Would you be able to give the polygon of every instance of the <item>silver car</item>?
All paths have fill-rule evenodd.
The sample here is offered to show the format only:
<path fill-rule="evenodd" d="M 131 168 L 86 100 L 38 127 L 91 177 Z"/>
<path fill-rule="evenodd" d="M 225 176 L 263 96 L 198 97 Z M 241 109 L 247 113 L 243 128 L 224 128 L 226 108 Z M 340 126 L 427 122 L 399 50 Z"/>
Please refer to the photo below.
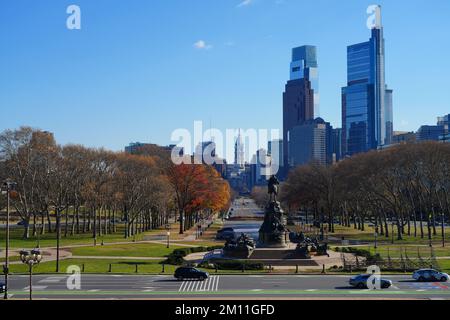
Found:
<path fill-rule="evenodd" d="M 450 278 L 448 274 L 447 273 L 443 273 L 433 269 L 421 269 L 414 272 L 413 277 L 416 281 L 425 282 L 435 282 L 437 281 L 442 282 L 446 282 L 450 280 Z"/>

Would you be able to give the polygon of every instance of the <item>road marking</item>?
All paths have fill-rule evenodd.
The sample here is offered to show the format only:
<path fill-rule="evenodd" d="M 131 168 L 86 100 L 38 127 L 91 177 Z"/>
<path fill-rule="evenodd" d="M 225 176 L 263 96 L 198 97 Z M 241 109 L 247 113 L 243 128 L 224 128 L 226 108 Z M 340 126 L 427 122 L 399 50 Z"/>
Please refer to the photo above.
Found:
<path fill-rule="evenodd" d="M 220 279 L 218 275 L 216 282 L 216 285 L 215 290 L 217 293 L 219 285 L 219 281 Z"/>
<path fill-rule="evenodd" d="M 67 278 L 63 277 L 49 277 L 44 279 L 43 279 L 38 282 L 39 283 L 58 283 Z"/>
<path fill-rule="evenodd" d="M 213 276 L 203 281 L 183 281 L 178 291 L 181 292 L 216 292 L 218 291 L 219 281 L 219 276 Z"/>
<path fill-rule="evenodd" d="M 41 291 L 46 289 L 47 288 L 49 287 L 47 286 L 43 286 L 33 285 L 32 289 L 34 290 L 32 291 Z M 29 291 L 30 289 L 30 287 L 28 286 L 24 288 L 23 287 L 23 291 Z"/>

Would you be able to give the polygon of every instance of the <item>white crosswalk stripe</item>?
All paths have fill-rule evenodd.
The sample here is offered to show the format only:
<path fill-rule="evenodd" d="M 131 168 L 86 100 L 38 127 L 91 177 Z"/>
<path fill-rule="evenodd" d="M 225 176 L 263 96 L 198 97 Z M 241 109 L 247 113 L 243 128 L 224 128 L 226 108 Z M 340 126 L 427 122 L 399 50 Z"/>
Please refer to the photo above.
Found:
<path fill-rule="evenodd" d="M 42 291 L 48 288 L 48 286 L 41 286 L 33 285 L 32 289 L 35 291 Z M 28 286 L 24 288 L 23 287 L 23 291 L 29 291 L 30 289 L 30 287 Z"/>
<path fill-rule="evenodd" d="M 179 292 L 216 292 L 218 291 L 219 283 L 219 276 L 214 276 L 210 277 L 204 281 L 183 281 L 179 289 Z"/>
<path fill-rule="evenodd" d="M 39 283 L 47 283 L 49 284 L 54 283 L 58 283 L 67 278 L 63 277 L 47 277 L 47 278 L 40 280 Z"/>

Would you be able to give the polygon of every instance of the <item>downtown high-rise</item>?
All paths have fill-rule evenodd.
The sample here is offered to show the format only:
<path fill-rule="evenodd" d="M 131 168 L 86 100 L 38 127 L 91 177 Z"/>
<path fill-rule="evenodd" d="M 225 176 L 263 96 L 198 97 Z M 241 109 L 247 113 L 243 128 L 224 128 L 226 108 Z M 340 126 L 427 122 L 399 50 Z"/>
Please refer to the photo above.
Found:
<path fill-rule="evenodd" d="M 290 78 L 286 85 L 283 97 L 283 156 L 284 168 L 282 176 L 287 174 L 287 172 L 292 163 L 288 163 L 290 158 L 289 154 L 290 133 L 293 128 L 304 123 L 306 121 L 314 119 L 314 115 L 318 112 L 319 105 L 318 74 L 317 51 L 316 46 L 303 46 L 292 49 L 292 58 L 290 66 Z"/>
<path fill-rule="evenodd" d="M 378 22 L 372 27 L 370 41 L 353 45 L 347 47 L 347 86 L 342 89 L 342 127 L 343 151 L 347 156 L 375 149 L 380 149 L 392 143 L 393 129 L 393 104 L 392 99 L 393 91 L 387 88 L 385 80 L 385 43 L 383 35 L 383 28 L 381 22 L 381 8 L 378 12 L 379 16 Z"/>

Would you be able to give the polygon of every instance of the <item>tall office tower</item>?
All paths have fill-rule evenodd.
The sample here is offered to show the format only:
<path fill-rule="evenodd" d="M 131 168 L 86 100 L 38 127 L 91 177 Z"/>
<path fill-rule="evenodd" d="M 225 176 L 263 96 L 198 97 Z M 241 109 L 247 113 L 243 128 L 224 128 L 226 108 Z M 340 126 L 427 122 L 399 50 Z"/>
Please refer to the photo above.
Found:
<path fill-rule="evenodd" d="M 275 139 L 275 140 L 268 141 L 268 154 L 271 156 L 272 164 L 274 168 L 278 168 L 278 172 L 274 173 L 275 174 L 280 175 L 278 174 L 282 172 L 283 164 L 284 166 L 283 155 L 283 151 L 282 153 L 283 147 L 283 140 L 279 139 Z"/>
<path fill-rule="evenodd" d="M 382 147 L 391 143 L 393 134 L 393 116 L 392 97 L 393 91 L 388 89 L 385 82 L 385 48 L 383 34 L 383 29 L 380 16 L 371 31 L 372 35 L 369 41 L 347 47 L 347 86 L 342 89 L 342 117 L 344 150 L 345 154 L 350 155 Z M 381 16 L 381 8 L 377 11 Z"/>
<path fill-rule="evenodd" d="M 321 118 L 317 118 L 315 119 L 306 121 L 300 125 L 293 127 L 290 133 L 289 152 L 289 163 L 291 167 L 294 167 L 307 164 L 313 162 L 323 165 L 333 164 L 332 147 L 332 128 L 330 124 L 326 122 Z"/>
<path fill-rule="evenodd" d="M 239 133 L 235 143 L 235 147 L 234 164 L 237 169 L 244 169 L 245 163 L 245 152 L 241 134 L 239 129 Z"/>
<path fill-rule="evenodd" d="M 393 135 L 394 131 L 393 124 L 393 90 L 389 89 L 386 89 L 385 94 L 385 114 L 386 132 L 385 145 L 391 145 L 393 142 Z"/>
<path fill-rule="evenodd" d="M 283 154 L 284 168 L 282 177 L 286 177 L 289 166 L 289 138 L 290 130 L 308 120 L 314 119 L 315 111 L 318 112 L 319 104 L 318 77 L 317 51 L 315 46 L 303 46 L 292 49 L 292 61 L 290 65 L 290 80 L 287 82 L 283 96 Z"/>

